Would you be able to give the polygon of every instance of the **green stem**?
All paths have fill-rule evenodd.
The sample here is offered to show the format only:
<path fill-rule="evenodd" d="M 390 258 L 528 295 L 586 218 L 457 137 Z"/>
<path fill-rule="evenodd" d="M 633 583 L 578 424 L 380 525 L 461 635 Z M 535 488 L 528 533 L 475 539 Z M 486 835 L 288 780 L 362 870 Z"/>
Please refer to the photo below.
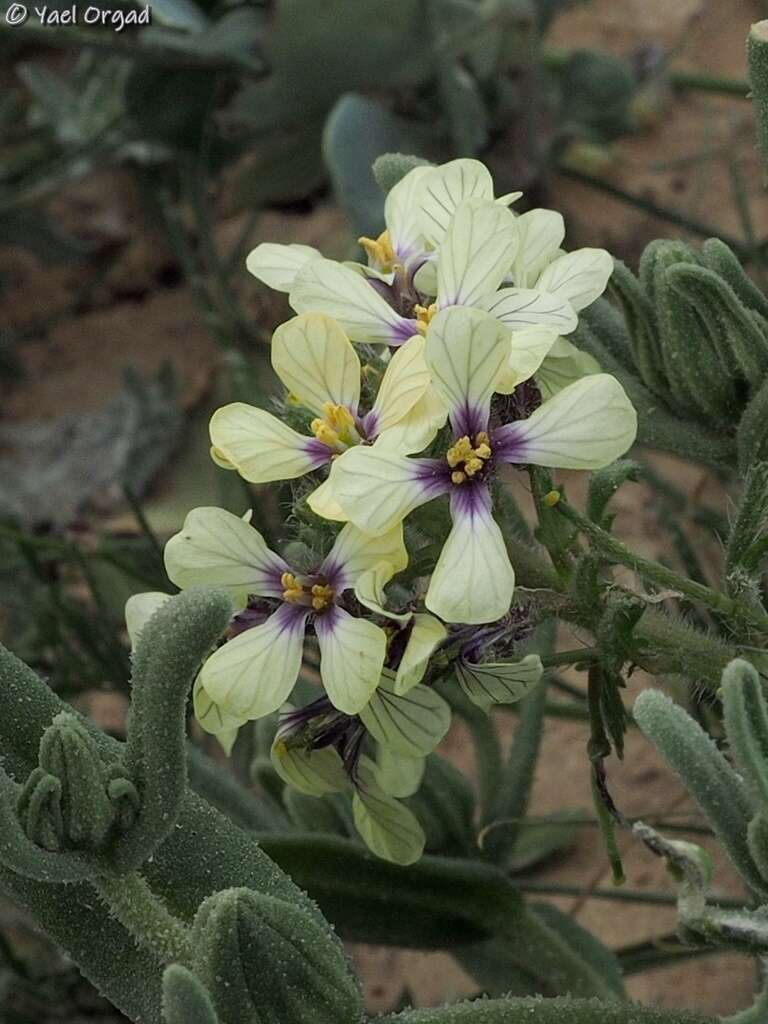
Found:
<path fill-rule="evenodd" d="M 158 897 L 154 895 L 144 878 L 136 872 L 119 876 L 100 876 L 91 880 L 92 885 L 120 923 L 133 935 L 137 942 L 154 952 L 163 962 L 188 964 L 192 962 L 192 949 L 189 932 L 184 923 L 172 915 Z"/>
<path fill-rule="evenodd" d="M 597 648 L 593 647 L 587 647 L 579 649 L 568 650 L 542 656 L 542 663 L 545 669 L 563 665 L 582 664 L 580 663 L 588 664 L 596 662 L 600 659 L 600 654 Z"/>
<path fill-rule="evenodd" d="M 586 888 L 576 885 L 549 883 L 540 883 L 536 881 L 514 878 L 514 885 L 518 890 L 532 894 L 594 899 L 617 902 L 640 903 L 658 906 L 677 906 L 677 895 L 618 888 Z M 726 909 L 743 910 L 744 902 L 730 899 L 717 899 L 717 906 Z"/>
<path fill-rule="evenodd" d="M 763 632 L 768 632 L 768 615 L 746 607 L 731 598 L 704 585 L 688 579 L 659 563 L 635 553 L 624 544 L 587 518 L 562 498 L 554 507 L 583 533 L 587 535 L 595 548 L 612 561 L 627 566 L 648 579 L 664 587 L 671 588 L 725 616 L 746 621 Z"/>

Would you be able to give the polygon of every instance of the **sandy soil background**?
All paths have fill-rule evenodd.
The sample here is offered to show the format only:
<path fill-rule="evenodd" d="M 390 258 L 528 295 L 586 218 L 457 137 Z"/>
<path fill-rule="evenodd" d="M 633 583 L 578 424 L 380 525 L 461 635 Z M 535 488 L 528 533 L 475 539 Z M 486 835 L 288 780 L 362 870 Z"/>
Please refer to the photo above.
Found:
<path fill-rule="evenodd" d="M 3 319 L 28 334 L 20 352 L 27 375 L 3 400 L 2 417 L 17 424 L 101 406 L 119 386 L 124 365 L 153 373 L 167 358 L 177 367 L 185 407 L 205 422 L 219 357 L 189 291 L 173 272 L 173 259 L 159 235 L 134 229 L 142 211 L 129 177 L 112 172 L 67 188 L 53 203 L 53 211 L 120 252 L 81 302 L 84 285 L 81 269 L 45 267 L 27 253 L 0 247 L 0 274 L 11 284 L 3 298 Z M 765 234 L 768 222 L 758 160 L 754 152 L 750 106 L 742 100 L 680 92 L 644 132 L 620 142 L 610 180 L 625 189 L 712 224 L 714 230 L 744 238 L 745 226 L 733 197 L 734 161 L 744 185 L 753 222 Z M 674 54 L 674 67 L 744 78 L 744 42 L 749 23 L 766 14 L 762 3 L 744 0 L 595 0 L 560 18 L 551 42 L 560 47 L 593 46 L 623 55 L 654 44 Z M 674 928 L 673 910 L 637 904 L 624 914 L 619 904 L 590 897 L 590 890 L 610 888 L 610 878 L 597 835 L 584 828 L 573 851 L 537 873 L 537 880 L 577 885 L 585 894 L 557 900 L 558 905 L 613 948 L 643 940 Z M 555 174 L 549 182 L 552 204 L 566 213 L 569 246 L 602 245 L 633 264 L 645 243 L 659 235 L 681 236 L 686 232 Z M 351 950 L 364 979 L 370 1010 L 388 1010 L 407 986 L 418 1005 L 434 1005 L 477 989 L 447 954 L 424 954 L 358 945 Z M 747 1004 L 754 979 L 753 965 L 745 959 L 722 955 L 631 978 L 629 992 L 644 1002 L 727 1013 Z M 585 726 L 581 723 L 549 720 L 531 808 L 538 815 L 565 806 L 590 810 Z M 636 731 L 630 734 L 624 763 L 610 762 L 610 778 L 616 800 L 628 815 L 679 814 L 692 810 L 681 788 Z M 342 216 L 326 204 L 308 214 L 264 213 L 253 240 L 300 241 L 322 247 L 329 255 L 343 255 L 351 239 Z M 188 450 L 159 480 L 148 501 L 149 516 L 157 529 L 173 529 L 206 479 L 205 447 L 197 441 L 200 459 Z M 652 493 L 641 485 L 627 485 L 619 497 L 619 533 L 646 554 L 664 555 Z M 674 891 L 659 862 L 628 837 L 621 840 L 629 889 Z M 706 492 L 710 501 L 724 508 L 725 498 L 703 471 L 660 458 L 657 464 L 691 494 Z M 280 299 L 268 300 L 250 281 L 242 295 L 248 309 L 268 325 L 284 313 Z M 443 747 L 458 764 L 472 768 L 468 739 L 457 725 Z M 714 883 L 720 892 L 738 895 L 738 884 L 729 868 L 719 861 Z M 242 226 L 242 218 L 221 216 L 220 239 L 234 240 Z M 124 528 L 128 520 L 107 495 L 103 507 L 114 529 Z M 101 716 L 120 712 L 101 697 L 93 701 Z M 656 682 L 638 673 L 633 679 L 630 694 Z M 578 500 L 581 481 L 572 479 L 568 491 Z M 563 634 L 563 646 L 573 647 L 580 638 Z"/>

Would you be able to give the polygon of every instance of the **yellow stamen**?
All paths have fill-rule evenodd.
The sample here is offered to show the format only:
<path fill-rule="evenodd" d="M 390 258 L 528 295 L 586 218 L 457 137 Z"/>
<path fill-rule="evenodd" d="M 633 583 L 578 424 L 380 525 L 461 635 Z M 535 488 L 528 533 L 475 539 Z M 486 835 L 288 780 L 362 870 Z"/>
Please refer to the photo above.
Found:
<path fill-rule="evenodd" d="M 559 491 L 555 490 L 552 490 L 543 497 L 543 502 L 546 507 L 553 507 L 560 501 L 561 495 Z"/>
<path fill-rule="evenodd" d="M 298 603 L 304 595 L 304 591 L 303 587 L 297 580 L 294 574 L 287 572 L 282 574 L 281 579 L 281 584 L 283 587 L 283 598 L 286 602 L 293 603 Z"/>
<path fill-rule="evenodd" d="M 417 320 L 416 329 L 420 334 L 425 335 L 428 327 L 431 321 L 438 312 L 436 302 L 426 307 L 417 304 L 414 308 L 414 313 Z"/>
<path fill-rule="evenodd" d="M 321 611 L 325 609 L 333 602 L 335 595 L 333 588 L 326 585 L 316 584 L 311 587 L 312 599 L 312 607 L 317 611 Z"/>
<path fill-rule="evenodd" d="M 388 272 L 393 269 L 396 261 L 396 255 L 393 249 L 388 231 L 385 230 L 376 240 L 363 236 L 358 239 L 358 243 L 364 248 L 369 260 L 369 265 L 374 266 L 383 272 Z"/>
<path fill-rule="evenodd" d="M 456 471 L 451 474 L 451 479 L 454 484 L 459 485 L 465 482 L 467 478 L 472 478 L 484 468 L 486 461 L 493 455 L 487 432 L 480 432 L 476 435 L 474 448 L 468 435 L 461 436 L 446 453 L 446 460 L 450 468 Z"/>
<path fill-rule="evenodd" d="M 330 448 L 335 448 L 339 443 L 340 439 L 338 434 L 328 424 L 324 419 L 317 418 L 311 421 L 310 427 L 313 433 L 318 440 Z"/>

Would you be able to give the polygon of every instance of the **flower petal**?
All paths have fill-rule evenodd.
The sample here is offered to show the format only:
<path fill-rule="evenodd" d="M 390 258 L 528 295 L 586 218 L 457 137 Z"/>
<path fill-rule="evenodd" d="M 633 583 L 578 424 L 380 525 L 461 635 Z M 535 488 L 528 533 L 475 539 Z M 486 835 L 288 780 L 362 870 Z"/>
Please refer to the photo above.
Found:
<path fill-rule="evenodd" d="M 545 358 L 559 339 L 557 333 L 553 328 L 539 326 L 526 328 L 512 332 L 509 360 L 500 380 L 496 383 L 496 391 L 503 394 L 510 394 L 517 385 L 537 374 Z"/>
<path fill-rule="evenodd" d="M 574 330 L 578 324 L 578 318 L 574 310 L 566 299 L 536 289 L 504 288 L 480 301 L 477 305 L 512 330 L 536 326 L 548 327 L 560 334 L 567 334 Z"/>
<path fill-rule="evenodd" d="M 337 322 L 324 314 L 308 313 L 293 318 L 278 328 L 273 335 L 271 353 L 272 365 L 285 386 L 304 406 L 322 416 L 324 403 L 345 406 L 356 415 L 360 393 L 360 361 L 351 343 Z"/>
<path fill-rule="evenodd" d="M 390 796 L 397 798 L 406 798 L 416 793 L 421 783 L 426 765 L 426 758 L 419 756 L 411 757 L 394 750 L 385 744 L 378 744 L 376 754 L 376 776 L 379 784 L 384 792 Z"/>
<path fill-rule="evenodd" d="M 385 202 L 384 215 L 390 243 L 399 260 L 404 263 L 414 255 L 424 250 L 425 246 L 420 220 L 418 203 L 424 178 L 430 174 L 432 168 L 417 166 L 405 175 L 388 193 Z"/>
<path fill-rule="evenodd" d="M 247 719 L 233 714 L 224 707 L 219 706 L 209 695 L 202 685 L 199 675 L 193 687 L 193 706 L 196 720 L 202 729 L 209 734 L 215 736 L 227 755 L 230 754 L 240 728 L 246 723 Z"/>
<path fill-rule="evenodd" d="M 201 684 L 215 703 L 228 713 L 249 720 L 261 718 L 278 709 L 286 700 L 294 687 L 301 665 L 305 626 L 308 610 L 284 603 L 263 623 L 247 630 L 221 646 L 204 664 L 200 674 Z"/>
<path fill-rule="evenodd" d="M 126 627 L 132 649 L 134 649 L 143 628 L 156 611 L 170 599 L 171 595 L 160 592 L 145 592 L 133 595 L 127 600 L 124 611 Z"/>
<path fill-rule="evenodd" d="M 545 402 L 569 385 L 585 376 L 602 372 L 600 365 L 592 355 L 577 348 L 565 338 L 558 338 L 542 364 L 536 371 L 536 381 Z"/>
<path fill-rule="evenodd" d="M 419 453 L 429 445 L 447 419 L 447 408 L 430 385 L 408 414 L 396 424 L 382 432 L 375 442 L 374 448 L 403 455 Z"/>
<path fill-rule="evenodd" d="M 519 662 L 511 663 L 496 663 L 474 664 L 460 659 L 456 665 L 456 674 L 462 689 L 466 696 L 476 705 L 487 711 L 495 704 L 506 704 L 513 703 L 523 698 L 540 680 L 543 673 L 542 661 L 538 655 L 528 655 Z"/>
<path fill-rule="evenodd" d="M 393 309 L 366 278 L 347 267 L 326 258 L 309 261 L 298 274 L 290 294 L 290 304 L 298 313 L 311 312 L 324 313 L 336 319 L 352 341 L 396 345 L 402 344 L 415 334 L 415 321 L 401 316 Z"/>
<path fill-rule="evenodd" d="M 376 781 L 374 770 L 365 773 L 365 780 L 353 797 L 352 806 L 354 823 L 360 835 L 370 850 L 380 858 L 405 866 L 417 862 L 422 855 L 426 840 L 423 829 L 414 815 L 406 806 L 384 792 Z"/>
<path fill-rule="evenodd" d="M 492 177 L 486 166 L 479 161 L 471 159 L 458 159 L 434 168 L 427 169 L 428 173 L 420 178 L 418 202 L 421 231 L 433 246 L 440 246 L 457 207 L 464 200 L 474 198 L 493 200 L 494 188 Z"/>
<path fill-rule="evenodd" d="M 519 238 L 514 216 L 504 206 L 482 199 L 468 199 L 459 204 L 446 232 L 438 257 L 438 306 L 442 308 L 455 305 L 476 305 L 495 292 L 511 265 L 518 246 Z"/>
<path fill-rule="evenodd" d="M 216 585 L 225 587 L 243 604 L 248 594 L 281 598 L 283 589 L 279 576 L 289 568 L 283 560 L 269 549 L 260 533 L 246 521 L 220 508 L 206 507 L 192 510 L 186 517 L 182 530 L 167 542 L 164 553 L 165 567 L 170 579 L 182 589 L 198 585 Z"/>
<path fill-rule="evenodd" d="M 374 535 L 385 533 L 401 522 L 412 510 L 446 491 L 450 486 L 447 477 L 437 477 L 438 465 L 434 460 L 412 460 L 376 446 L 368 448 L 360 446 L 348 450 L 332 467 L 330 477 L 335 498 L 351 521 L 364 532 Z"/>
<path fill-rule="evenodd" d="M 429 687 L 418 685 L 414 687 L 405 695 L 397 695 L 394 691 L 394 675 L 385 670 L 380 683 L 367 705 L 360 712 L 360 717 L 368 732 L 380 743 L 411 757 L 425 756 L 433 751 L 445 736 L 450 726 L 451 714 L 449 705 L 437 692 Z"/>
<path fill-rule="evenodd" d="M 334 588 L 338 591 L 354 586 L 360 575 L 384 562 L 390 566 L 393 574 L 401 571 L 408 565 L 408 554 L 404 544 L 402 523 L 398 522 L 387 531 L 373 536 L 360 530 L 351 523 L 346 524 L 337 537 L 329 553 L 322 564 L 321 571 L 329 580 Z"/>
<path fill-rule="evenodd" d="M 439 312 L 430 324 L 427 339 L 426 359 L 433 375 L 435 388 L 448 407 L 452 426 L 457 436 L 465 433 L 472 435 L 487 428 L 491 399 L 509 358 L 510 344 L 508 331 L 496 320 L 479 310 L 463 307 L 451 307 Z"/>
<path fill-rule="evenodd" d="M 337 709 L 348 715 L 357 715 L 369 700 L 379 681 L 386 649 L 386 635 L 383 630 L 368 620 L 354 617 L 337 605 L 315 619 L 315 629 L 320 649 L 320 672 L 324 688 L 330 700 Z"/>
<path fill-rule="evenodd" d="M 385 562 L 380 562 L 374 567 L 363 572 L 359 577 L 354 588 L 356 598 L 362 605 L 377 614 L 403 624 L 408 622 L 411 618 L 411 612 L 400 614 L 389 611 L 384 606 L 386 600 L 385 587 L 394 574 L 391 564 Z"/>
<path fill-rule="evenodd" d="M 337 522 L 346 522 L 348 518 L 334 496 L 330 478 L 328 478 L 307 496 L 306 500 L 308 505 L 315 514 L 329 520 Z M 343 453 L 339 458 L 343 457 Z"/>
<path fill-rule="evenodd" d="M 309 260 L 321 257 L 321 253 L 312 247 L 295 243 L 286 245 L 270 243 L 261 243 L 247 256 L 246 263 L 248 271 L 269 287 L 279 291 L 289 292 L 297 273 Z"/>
<path fill-rule="evenodd" d="M 431 656 L 435 649 L 447 636 L 447 629 L 438 619 L 426 613 L 417 613 L 413 618 L 413 622 L 407 644 L 396 673 L 394 692 L 399 695 L 404 695 L 423 679 Z"/>
<path fill-rule="evenodd" d="M 536 284 L 536 289 L 545 292 L 569 303 L 577 312 L 589 305 L 604 292 L 613 270 L 613 259 L 607 251 L 594 248 L 583 248 L 557 258 L 544 269 Z"/>
<path fill-rule="evenodd" d="M 513 463 L 529 463 L 551 467 L 574 469 L 597 469 L 607 465 L 626 452 L 635 440 L 637 425 L 636 413 L 621 384 L 612 376 L 601 373 L 587 376 L 569 385 L 542 405 L 527 419 L 503 426 L 494 433 L 494 450 L 498 458 Z"/>
<path fill-rule="evenodd" d="M 425 358 L 425 339 L 418 335 L 411 338 L 397 350 L 388 364 L 382 379 L 370 417 L 371 426 L 368 430 L 368 437 L 377 435 L 400 422 L 423 396 L 430 384 L 430 371 Z"/>
<path fill-rule="evenodd" d="M 447 622 L 477 624 L 495 621 L 508 612 L 512 599 L 515 577 L 501 532 L 492 515 L 490 495 L 485 485 L 475 485 L 462 490 L 456 489 L 452 495 L 451 506 L 453 525 L 433 572 L 425 600 L 426 607 Z"/>
<path fill-rule="evenodd" d="M 251 483 L 263 483 L 297 478 L 329 462 L 331 457 L 331 450 L 316 439 L 303 436 L 266 411 L 240 402 L 234 402 L 217 409 L 211 418 L 209 430 L 212 443 L 218 454 L 234 465 L 242 477 Z"/>
<path fill-rule="evenodd" d="M 319 797 L 347 789 L 350 785 L 341 757 L 333 747 L 327 747 L 316 750 L 309 750 L 302 746 L 295 746 L 290 743 L 287 728 L 279 726 L 270 753 L 271 761 L 276 772 L 285 782 L 306 794 Z"/>
<path fill-rule="evenodd" d="M 520 233 L 520 247 L 515 258 L 514 271 L 514 283 L 520 287 L 529 287 L 531 282 L 536 280 L 542 268 L 554 258 L 565 236 L 565 227 L 562 215 L 557 211 L 538 208 L 519 215 L 516 222 Z"/>

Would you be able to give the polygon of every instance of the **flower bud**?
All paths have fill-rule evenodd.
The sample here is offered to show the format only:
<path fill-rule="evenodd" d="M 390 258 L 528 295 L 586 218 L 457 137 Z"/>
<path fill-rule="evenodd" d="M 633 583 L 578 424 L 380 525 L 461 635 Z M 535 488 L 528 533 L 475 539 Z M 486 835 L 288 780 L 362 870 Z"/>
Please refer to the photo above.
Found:
<path fill-rule="evenodd" d="M 86 729 L 74 715 L 62 711 L 41 737 L 39 756 L 40 767 L 50 776 L 58 780 L 61 788 L 60 807 L 64 845 L 72 848 L 97 850 L 102 846 L 114 819 L 114 812 L 106 790 L 104 767 L 93 739 Z"/>
<path fill-rule="evenodd" d="M 217 893 L 203 903 L 194 922 L 192 941 L 197 960 L 196 973 L 211 994 L 221 1024 L 354 1024 L 362 1020 L 363 1004 L 358 984 L 350 969 L 340 943 L 330 931 L 298 905 L 240 887 Z"/>

